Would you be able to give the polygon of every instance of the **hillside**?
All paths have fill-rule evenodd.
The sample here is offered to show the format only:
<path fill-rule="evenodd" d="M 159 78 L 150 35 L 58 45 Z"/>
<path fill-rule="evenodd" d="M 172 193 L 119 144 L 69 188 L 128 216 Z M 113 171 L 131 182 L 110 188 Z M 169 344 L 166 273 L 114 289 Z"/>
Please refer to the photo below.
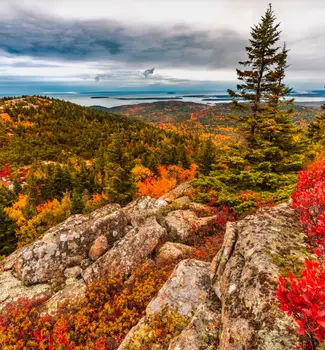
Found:
<path fill-rule="evenodd" d="M 171 183 L 185 180 L 192 176 L 194 168 L 190 168 L 193 162 L 190 152 L 196 152 L 199 143 L 192 136 L 159 129 L 139 121 L 112 113 L 99 111 L 59 100 L 37 97 L 26 97 L 0 100 L 0 238 L 0 255 L 7 254 L 18 245 L 25 244 L 32 240 L 47 229 L 63 220 L 72 214 L 91 211 L 109 202 L 127 203 L 135 197 L 137 190 L 137 182 L 141 182 L 145 177 L 158 175 L 160 170 L 170 174 Z M 170 188 L 170 184 L 166 182 L 162 188 Z"/>
<path fill-rule="evenodd" d="M 234 131 L 233 128 L 238 124 L 226 117 L 231 111 L 231 107 L 229 103 L 223 103 L 212 105 L 208 105 L 197 103 L 177 101 L 159 101 L 161 102 L 143 103 L 135 105 L 125 105 L 117 107 L 109 108 L 98 106 L 92 106 L 99 110 L 104 110 L 125 115 L 125 116 L 160 125 L 166 124 L 181 127 L 196 132 L 228 135 L 232 135 Z M 303 122 L 309 123 L 314 119 L 315 113 L 320 109 L 296 103 L 293 118 L 296 123 Z"/>
<path fill-rule="evenodd" d="M 120 138 L 123 145 L 128 146 L 128 151 L 134 160 L 139 156 L 144 158 L 151 154 L 160 153 L 157 146 L 161 144 L 164 138 L 175 141 L 175 145 L 186 144 L 186 140 L 176 135 L 153 128 L 134 119 L 130 119 L 114 113 L 97 111 L 92 109 L 59 100 L 37 97 L 28 97 L 16 99 L 0 99 L 0 107 L 2 111 L 0 120 L 1 136 L 0 163 L 21 166 L 30 164 L 35 161 L 51 161 L 64 162 L 70 157 L 76 156 L 86 160 L 93 160 L 100 148 L 108 145 L 112 140 Z M 148 148 L 139 150 L 135 143 L 146 144 Z"/>

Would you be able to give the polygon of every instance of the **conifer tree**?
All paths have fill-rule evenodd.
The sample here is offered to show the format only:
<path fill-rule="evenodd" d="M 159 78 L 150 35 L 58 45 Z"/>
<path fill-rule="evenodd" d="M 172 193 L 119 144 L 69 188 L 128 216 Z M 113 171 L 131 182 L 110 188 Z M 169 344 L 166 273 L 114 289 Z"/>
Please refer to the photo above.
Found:
<path fill-rule="evenodd" d="M 215 161 L 216 155 L 216 148 L 214 144 L 213 143 L 211 138 L 208 138 L 203 144 L 200 149 L 198 156 L 199 169 L 202 174 L 206 175 L 210 174 L 209 173 L 212 169 L 212 165 Z"/>
<path fill-rule="evenodd" d="M 237 86 L 238 91 L 228 90 L 229 95 L 233 98 L 233 107 L 241 112 L 231 116 L 239 121 L 244 132 L 244 135 L 251 147 L 256 146 L 257 140 L 257 133 L 263 120 L 263 113 L 265 110 L 265 102 L 274 108 L 278 106 L 280 99 L 291 91 L 284 85 L 283 80 L 285 75 L 286 61 L 288 52 L 285 45 L 281 51 L 278 42 L 280 38 L 279 24 L 275 24 L 276 18 L 270 4 L 266 12 L 262 17 L 260 23 L 252 27 L 250 43 L 250 46 L 246 47 L 247 56 L 247 60 L 239 63 L 244 69 L 237 69 L 237 77 L 240 82 Z M 247 103 L 239 103 L 243 101 Z"/>
<path fill-rule="evenodd" d="M 122 204 L 127 204 L 134 196 L 136 192 L 136 186 L 131 170 L 133 168 L 133 164 L 127 156 L 127 152 L 122 148 L 123 142 L 119 137 L 113 140 L 108 147 L 105 159 L 104 176 L 104 192 L 108 195 L 109 201 Z"/>
<path fill-rule="evenodd" d="M 316 121 L 311 122 L 308 128 L 308 136 L 314 141 L 320 141 L 320 140 L 325 138 L 325 105 L 324 103 L 321 107 L 321 112 L 317 116 L 315 120 Z"/>
<path fill-rule="evenodd" d="M 301 154 L 304 144 L 298 136 L 298 131 L 293 122 L 292 117 L 294 110 L 292 106 L 293 99 L 285 100 L 291 89 L 286 86 L 284 82 L 287 61 L 288 51 L 285 45 L 281 48 L 278 44 L 280 37 L 279 24 L 275 24 L 276 18 L 270 4 L 260 23 L 252 28 L 250 46 L 246 48 L 248 59 L 240 64 L 244 66 L 244 70 L 237 70 L 238 79 L 243 83 L 237 85 L 238 92 L 229 90 L 229 94 L 233 97 L 233 106 L 243 109 L 240 114 L 235 115 L 243 131 L 243 135 L 247 141 L 251 152 L 246 156 L 251 163 L 264 164 L 269 171 L 279 173 L 285 171 L 297 171 L 301 165 L 302 159 Z M 247 103 L 240 103 L 241 99 Z"/>

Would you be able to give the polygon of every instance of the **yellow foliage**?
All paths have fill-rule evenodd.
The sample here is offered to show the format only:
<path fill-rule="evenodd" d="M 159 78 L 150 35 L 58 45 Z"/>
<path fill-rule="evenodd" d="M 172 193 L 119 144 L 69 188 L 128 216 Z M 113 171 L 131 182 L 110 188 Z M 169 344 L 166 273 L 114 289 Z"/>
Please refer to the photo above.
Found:
<path fill-rule="evenodd" d="M 18 241 L 18 246 L 20 247 L 31 242 L 37 238 L 48 229 L 63 221 L 71 215 L 71 201 L 69 195 L 65 195 L 61 202 L 55 199 L 53 201 L 49 201 L 37 207 L 38 214 L 30 219 L 26 216 L 27 206 L 27 196 L 20 193 L 18 199 L 11 207 L 5 208 L 5 211 L 10 218 L 15 221 L 18 227 L 16 234 Z"/>
<path fill-rule="evenodd" d="M 136 183 L 137 182 L 142 181 L 149 177 L 151 177 L 153 176 L 153 172 L 149 169 L 140 164 L 138 164 L 133 168 L 131 172 L 135 178 Z"/>

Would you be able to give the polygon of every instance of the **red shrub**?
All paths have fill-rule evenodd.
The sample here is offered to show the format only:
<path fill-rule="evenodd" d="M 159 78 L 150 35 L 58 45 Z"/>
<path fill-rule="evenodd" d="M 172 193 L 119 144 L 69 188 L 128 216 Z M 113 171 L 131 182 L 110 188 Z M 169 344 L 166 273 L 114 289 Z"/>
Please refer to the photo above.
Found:
<path fill-rule="evenodd" d="M 280 308 L 288 314 L 294 317 L 299 327 L 298 333 L 305 336 L 307 343 L 315 342 L 314 337 L 320 341 L 324 340 L 325 336 L 325 265 L 321 262 L 305 260 L 305 269 L 302 273 L 302 277 L 298 279 L 294 278 L 291 273 L 288 278 L 280 277 L 276 294 L 280 302 Z"/>
<path fill-rule="evenodd" d="M 0 177 L 9 178 L 11 177 L 11 169 L 9 164 L 6 164 L 1 167 L 0 168 Z"/>
<path fill-rule="evenodd" d="M 325 160 L 309 167 L 307 171 L 301 171 L 299 174 L 299 179 L 296 191 L 292 196 L 293 206 L 300 214 L 300 220 L 304 226 L 311 245 L 314 247 L 325 248 Z"/>
<path fill-rule="evenodd" d="M 300 214 L 300 220 L 303 225 L 310 244 L 315 250 L 318 261 L 305 260 L 305 267 L 301 278 L 294 278 L 291 273 L 288 278 L 280 277 L 276 295 L 280 302 L 280 308 L 288 314 L 294 317 L 299 327 L 299 334 L 304 337 L 304 344 L 308 350 L 310 348 L 315 349 L 319 342 L 325 340 L 325 262 L 324 258 L 325 248 L 325 160 L 311 165 L 307 170 L 299 172 L 299 179 L 296 190 L 292 197 L 293 202 L 292 205 Z"/>

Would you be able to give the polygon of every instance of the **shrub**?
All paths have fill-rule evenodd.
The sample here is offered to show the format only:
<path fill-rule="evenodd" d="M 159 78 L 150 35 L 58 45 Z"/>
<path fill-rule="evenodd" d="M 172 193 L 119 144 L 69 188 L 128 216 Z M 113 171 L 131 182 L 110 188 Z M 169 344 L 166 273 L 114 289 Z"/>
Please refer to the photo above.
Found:
<path fill-rule="evenodd" d="M 179 184 L 186 181 L 192 180 L 195 176 L 197 167 L 193 164 L 190 169 L 183 169 L 182 167 L 174 165 L 166 166 L 158 166 L 159 173 L 158 177 L 151 176 L 147 177 L 144 181 L 138 183 L 138 189 L 137 193 L 140 195 L 150 195 L 157 198 L 168 192 L 174 188 Z"/>
<path fill-rule="evenodd" d="M 293 207 L 299 211 L 300 215 L 300 219 L 304 227 L 310 243 L 314 247 L 325 249 L 325 161 L 320 161 L 322 162 L 312 164 L 308 169 L 299 173 L 299 179 L 296 191 L 292 196 L 293 202 Z"/>
<path fill-rule="evenodd" d="M 315 261 L 306 260 L 304 270 L 301 278 L 294 278 L 291 273 L 288 278 L 280 277 L 276 294 L 281 304 L 280 308 L 288 314 L 294 317 L 299 327 L 298 333 L 303 336 L 305 345 L 310 344 L 314 347 L 317 343 L 316 339 L 321 342 L 325 337 L 325 268 L 324 263 Z"/>
<path fill-rule="evenodd" d="M 309 166 L 308 169 L 299 173 L 299 179 L 296 190 L 292 197 L 292 206 L 300 213 L 300 220 L 305 230 L 310 246 L 314 249 L 318 259 L 315 261 L 306 260 L 304 269 L 300 278 L 295 278 L 291 272 L 287 278 L 280 277 L 278 287 L 276 291 L 277 298 L 280 302 L 280 308 L 288 314 L 294 317 L 299 327 L 298 333 L 303 336 L 303 344 L 306 349 L 310 348 L 315 349 L 319 342 L 325 341 L 325 262 L 324 258 L 325 240 L 325 161 L 319 161 Z"/>
<path fill-rule="evenodd" d="M 32 301 L 22 299 L 15 303 L 9 304 L 4 311 L 0 312 L 0 345 L 1 349 L 16 350 L 31 348 L 36 350 L 51 349 L 71 350 L 78 349 L 111 350 L 116 349 L 126 334 L 144 316 L 147 305 L 168 278 L 175 266 L 157 266 L 153 263 L 145 265 L 134 270 L 129 280 L 125 282 L 118 278 L 109 278 L 97 281 L 88 286 L 85 297 L 68 304 L 61 305 L 56 317 L 41 314 L 41 307 L 44 299 Z"/>

